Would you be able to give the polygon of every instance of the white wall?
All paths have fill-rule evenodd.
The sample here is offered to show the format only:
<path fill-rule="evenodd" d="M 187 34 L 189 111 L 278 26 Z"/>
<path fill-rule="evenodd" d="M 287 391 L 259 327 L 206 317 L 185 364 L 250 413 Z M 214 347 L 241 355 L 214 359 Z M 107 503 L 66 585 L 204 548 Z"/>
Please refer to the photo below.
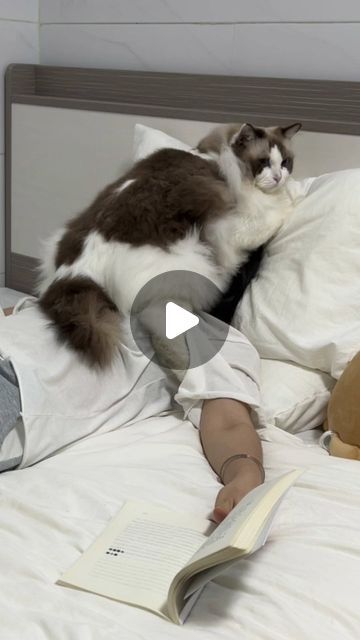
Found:
<path fill-rule="evenodd" d="M 0 0 L 0 120 L 1 124 L 0 129 L 0 288 L 4 283 L 4 273 L 5 269 L 4 258 L 4 182 L 3 178 L 4 158 L 4 131 L 2 126 L 4 115 L 3 109 L 4 99 L 4 90 L 3 75 L 8 64 L 15 62 L 31 63 L 38 62 L 39 54 L 39 43 L 38 0 Z"/>
<path fill-rule="evenodd" d="M 235 0 L 40 0 L 41 37 L 41 61 L 45 64 L 56 64 L 166 71 L 256 75 L 308 78 L 360 80 L 360 0 Z"/>

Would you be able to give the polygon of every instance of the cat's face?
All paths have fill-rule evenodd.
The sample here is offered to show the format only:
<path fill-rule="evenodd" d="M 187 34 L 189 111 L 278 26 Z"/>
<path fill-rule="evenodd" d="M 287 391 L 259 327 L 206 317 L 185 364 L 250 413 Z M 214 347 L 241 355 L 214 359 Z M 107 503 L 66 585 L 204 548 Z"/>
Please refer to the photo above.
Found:
<path fill-rule="evenodd" d="M 301 129 L 301 124 L 297 123 L 287 127 L 280 127 L 262 128 L 247 124 L 243 125 L 239 132 L 233 134 L 229 142 L 234 153 L 239 159 L 242 171 L 249 180 L 253 181 L 254 185 L 265 192 L 272 192 L 282 187 L 292 173 L 294 155 L 290 147 L 289 140 Z"/>

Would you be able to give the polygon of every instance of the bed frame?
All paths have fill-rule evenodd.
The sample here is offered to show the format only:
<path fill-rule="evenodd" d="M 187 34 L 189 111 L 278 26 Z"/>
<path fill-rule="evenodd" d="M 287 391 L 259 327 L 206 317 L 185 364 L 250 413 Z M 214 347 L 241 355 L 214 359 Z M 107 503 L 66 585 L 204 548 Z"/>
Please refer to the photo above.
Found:
<path fill-rule="evenodd" d="M 152 125 L 193 144 L 208 130 L 211 124 L 221 122 L 250 122 L 260 125 L 285 125 L 297 121 L 302 121 L 304 133 L 299 134 L 296 144 L 299 177 L 358 166 L 360 157 L 360 83 L 266 78 L 178 74 L 73 68 L 15 64 L 9 67 L 6 74 L 5 192 L 6 244 L 6 286 L 28 293 L 33 291 L 35 271 L 40 253 L 40 238 L 44 238 L 84 207 L 105 183 L 115 178 L 131 164 L 132 131 L 136 122 Z"/>

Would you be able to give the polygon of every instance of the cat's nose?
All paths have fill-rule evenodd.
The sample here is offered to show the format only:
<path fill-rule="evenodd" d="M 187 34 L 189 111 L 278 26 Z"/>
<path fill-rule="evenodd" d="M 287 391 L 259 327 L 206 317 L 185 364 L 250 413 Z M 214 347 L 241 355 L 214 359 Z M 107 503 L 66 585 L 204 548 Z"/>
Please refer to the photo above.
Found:
<path fill-rule="evenodd" d="M 281 175 L 280 174 L 276 174 L 273 176 L 276 183 L 279 183 L 281 179 Z"/>

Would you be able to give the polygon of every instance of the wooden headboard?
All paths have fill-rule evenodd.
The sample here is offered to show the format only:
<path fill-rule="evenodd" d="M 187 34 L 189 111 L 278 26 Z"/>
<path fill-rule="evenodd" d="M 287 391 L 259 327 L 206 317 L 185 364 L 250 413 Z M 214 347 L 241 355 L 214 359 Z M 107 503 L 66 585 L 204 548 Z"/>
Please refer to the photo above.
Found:
<path fill-rule="evenodd" d="M 6 76 L 5 192 L 6 198 L 6 286 L 25 292 L 32 292 L 41 243 L 48 235 L 85 206 L 102 186 L 114 179 L 131 164 L 133 127 L 137 121 L 159 128 L 194 145 L 214 122 L 250 122 L 260 125 L 284 125 L 302 121 L 304 131 L 296 137 L 297 176 L 302 177 L 360 165 L 360 83 L 342 82 L 140 72 L 14 64 L 8 68 Z"/>

